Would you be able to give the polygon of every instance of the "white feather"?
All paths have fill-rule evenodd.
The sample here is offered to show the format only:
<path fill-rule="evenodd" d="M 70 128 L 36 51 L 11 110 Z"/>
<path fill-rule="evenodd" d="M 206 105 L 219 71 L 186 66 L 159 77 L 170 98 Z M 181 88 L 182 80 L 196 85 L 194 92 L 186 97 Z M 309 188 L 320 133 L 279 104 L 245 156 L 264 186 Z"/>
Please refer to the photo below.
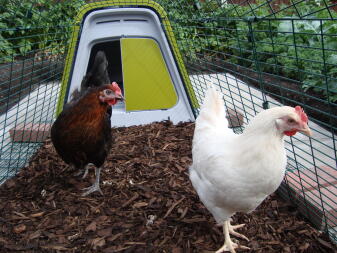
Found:
<path fill-rule="evenodd" d="M 284 176 L 286 164 L 286 155 L 283 142 L 283 135 L 279 134 L 275 124 L 277 118 L 293 109 L 289 107 L 280 109 L 274 108 L 262 112 L 253 119 L 242 135 L 235 135 L 228 127 L 223 100 L 215 88 L 211 87 L 207 92 L 199 116 L 196 121 L 192 151 L 193 163 L 190 169 L 190 179 L 201 200 L 220 225 L 237 211 L 249 212 L 255 209 L 266 197 L 277 189 Z"/>

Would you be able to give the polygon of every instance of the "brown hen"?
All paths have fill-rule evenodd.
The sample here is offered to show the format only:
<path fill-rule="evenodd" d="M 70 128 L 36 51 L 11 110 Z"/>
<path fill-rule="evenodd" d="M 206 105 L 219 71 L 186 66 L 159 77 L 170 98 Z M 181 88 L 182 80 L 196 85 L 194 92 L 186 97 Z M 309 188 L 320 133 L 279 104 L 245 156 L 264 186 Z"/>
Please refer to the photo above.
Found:
<path fill-rule="evenodd" d="M 93 185 L 84 189 L 83 197 L 93 192 L 98 191 L 102 194 L 99 184 L 101 167 L 105 160 L 111 147 L 112 140 L 111 131 L 111 123 L 110 119 L 111 113 L 111 106 L 124 98 L 118 85 L 115 82 L 110 85 L 106 85 L 99 87 L 90 88 L 76 101 L 71 103 L 63 110 L 54 123 L 51 129 L 51 138 L 57 152 L 65 162 L 79 169 L 83 170 L 90 164 L 96 165 L 96 179 Z"/>

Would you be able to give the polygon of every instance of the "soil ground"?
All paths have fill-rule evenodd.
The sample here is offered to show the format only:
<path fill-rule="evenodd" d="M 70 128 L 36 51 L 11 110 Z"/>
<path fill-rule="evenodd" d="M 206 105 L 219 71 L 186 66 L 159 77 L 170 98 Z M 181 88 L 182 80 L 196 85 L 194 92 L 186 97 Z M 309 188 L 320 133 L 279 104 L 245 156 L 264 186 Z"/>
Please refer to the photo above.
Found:
<path fill-rule="evenodd" d="M 83 180 L 58 157 L 50 141 L 48 139 L 31 160 L 28 166 L 0 187 L 0 252 L 101 252 L 105 253 L 116 252 L 170 252 L 174 253 L 197 252 L 211 252 L 222 246 L 223 240 L 221 229 L 215 226 L 214 219 L 199 200 L 188 178 L 188 168 L 191 163 L 191 143 L 194 127 L 194 123 L 184 123 L 174 126 L 169 121 L 147 125 L 112 129 L 115 141 L 105 164 L 101 181 L 101 187 L 105 196 L 94 193 L 86 197 L 81 197 L 81 189 L 91 184 L 94 179 L 93 170 L 89 171 L 90 176 Z M 297 209 L 274 194 L 250 214 L 235 214 L 232 224 L 247 223 L 240 231 L 248 237 L 250 241 L 238 240 L 240 244 L 250 247 L 252 252 L 335 252 L 335 248 L 326 235 L 316 230 L 298 213 Z"/>

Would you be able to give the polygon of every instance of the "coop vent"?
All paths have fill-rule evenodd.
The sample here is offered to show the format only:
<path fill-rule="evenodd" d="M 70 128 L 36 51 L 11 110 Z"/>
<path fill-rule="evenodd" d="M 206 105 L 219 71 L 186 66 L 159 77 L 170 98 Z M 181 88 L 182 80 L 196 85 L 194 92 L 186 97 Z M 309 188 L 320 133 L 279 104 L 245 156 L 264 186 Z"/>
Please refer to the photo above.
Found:
<path fill-rule="evenodd" d="M 125 22 L 148 22 L 148 20 L 140 19 L 124 19 Z"/>
<path fill-rule="evenodd" d="M 111 23 L 121 22 L 121 20 L 117 19 L 113 19 L 115 20 L 110 20 L 100 21 L 96 22 L 96 24 L 100 24 Z"/>

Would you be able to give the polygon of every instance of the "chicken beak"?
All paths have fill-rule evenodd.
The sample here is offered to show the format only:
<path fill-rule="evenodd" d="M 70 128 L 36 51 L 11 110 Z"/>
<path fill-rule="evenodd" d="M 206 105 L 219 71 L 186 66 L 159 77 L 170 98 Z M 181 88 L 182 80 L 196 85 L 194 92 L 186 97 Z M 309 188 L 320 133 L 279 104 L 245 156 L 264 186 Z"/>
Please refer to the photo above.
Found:
<path fill-rule="evenodd" d="M 116 95 L 115 93 L 115 98 L 116 100 L 125 101 L 125 99 L 122 94 L 123 93 L 117 93 Z"/>
<path fill-rule="evenodd" d="M 306 124 L 305 123 L 302 129 L 299 129 L 299 133 L 300 132 L 308 136 L 312 136 L 312 132 L 308 125 Z"/>
<path fill-rule="evenodd" d="M 121 101 L 125 101 L 125 99 L 122 94 L 118 94 L 116 97 L 116 99 Z"/>

